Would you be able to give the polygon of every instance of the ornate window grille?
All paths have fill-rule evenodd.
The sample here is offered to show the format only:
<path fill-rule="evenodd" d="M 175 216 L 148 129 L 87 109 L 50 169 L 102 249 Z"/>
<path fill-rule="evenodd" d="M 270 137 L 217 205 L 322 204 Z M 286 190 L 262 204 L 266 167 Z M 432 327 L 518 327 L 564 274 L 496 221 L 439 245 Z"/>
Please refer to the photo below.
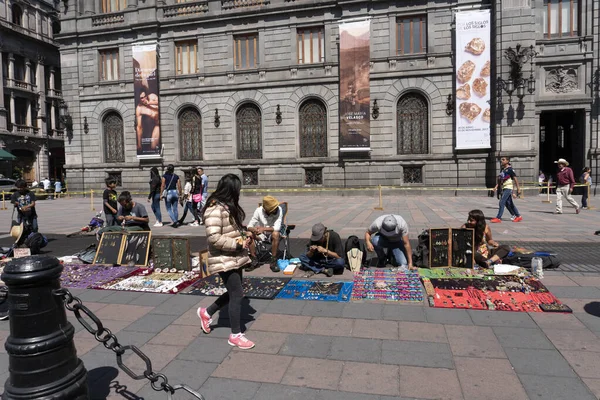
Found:
<path fill-rule="evenodd" d="M 115 180 L 118 187 L 121 187 L 122 185 L 122 172 L 120 171 L 118 172 L 108 172 L 108 178 L 111 178 Z"/>
<path fill-rule="evenodd" d="M 305 171 L 305 185 L 322 185 L 323 183 L 323 169 L 321 168 L 306 168 Z"/>
<path fill-rule="evenodd" d="M 415 93 L 409 93 L 400 98 L 397 105 L 397 147 L 398 154 L 427 154 L 429 138 L 428 131 L 428 107 L 426 99 L 422 95 Z"/>
<path fill-rule="evenodd" d="M 300 157 L 327 157 L 327 112 L 325 107 L 321 101 L 317 100 L 308 100 L 302 104 L 299 111 L 300 133 Z"/>
<path fill-rule="evenodd" d="M 238 159 L 262 159 L 262 150 L 261 113 L 258 107 L 253 104 L 244 104 L 239 109 L 236 114 L 238 149 Z"/>
<path fill-rule="evenodd" d="M 124 149 L 124 136 L 123 119 L 117 112 L 111 112 L 104 118 L 102 123 L 103 127 L 104 140 L 105 162 L 125 162 Z"/>
<path fill-rule="evenodd" d="M 403 170 L 404 183 L 423 183 L 422 166 L 417 166 L 419 167 L 404 167 Z"/>
<path fill-rule="evenodd" d="M 203 158 L 202 145 L 202 122 L 200 113 L 194 108 L 186 108 L 180 113 L 178 122 L 180 143 L 181 160 L 185 161 L 202 160 Z"/>
<path fill-rule="evenodd" d="M 242 170 L 242 181 L 244 186 L 257 186 L 258 184 L 258 170 L 254 169 L 252 170 Z"/>

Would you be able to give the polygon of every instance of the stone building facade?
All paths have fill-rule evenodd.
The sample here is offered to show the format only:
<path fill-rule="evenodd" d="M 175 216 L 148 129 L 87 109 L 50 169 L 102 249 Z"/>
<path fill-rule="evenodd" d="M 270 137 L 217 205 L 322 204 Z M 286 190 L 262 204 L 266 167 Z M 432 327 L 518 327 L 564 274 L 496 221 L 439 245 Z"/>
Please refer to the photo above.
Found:
<path fill-rule="evenodd" d="M 553 161 L 560 156 L 571 160 L 577 175 L 583 164 L 592 166 L 595 179 L 598 175 L 598 12 L 599 0 L 562 0 L 558 3 L 546 0 L 459 0 L 444 2 L 429 0 L 355 2 L 348 0 L 144 0 L 65 0 L 61 5 L 61 54 L 63 91 L 74 123 L 74 136 L 66 145 L 67 176 L 71 188 L 97 188 L 109 173 L 121 180 L 124 189 L 146 189 L 150 167 L 174 163 L 179 171 L 200 164 L 213 178 L 227 172 L 239 173 L 247 187 L 360 187 L 380 185 L 494 186 L 500 154 L 509 156 L 524 181 L 536 181 L 539 169 L 555 173 Z M 454 77 L 454 14 L 457 10 L 491 9 L 492 21 L 492 149 L 455 150 Z M 370 66 L 371 108 L 380 114 L 371 121 L 371 150 L 367 153 L 343 153 L 339 151 L 339 95 L 338 54 L 340 22 L 357 18 L 371 19 Z M 161 160 L 137 159 L 136 150 L 132 44 L 157 41 L 159 50 L 160 112 L 163 149 Z M 522 67 L 526 79 L 531 67 L 536 90 L 521 97 L 496 88 L 497 81 L 508 79 L 511 66 L 503 52 L 518 45 L 525 49 L 532 45 L 538 56 Z M 409 118 L 413 124 L 397 124 Z"/>
<path fill-rule="evenodd" d="M 52 3 L 39 0 L 0 0 L 0 146 L 18 158 L 12 162 L 0 162 L 0 173 L 8 177 L 22 177 L 31 182 L 35 180 L 40 181 L 45 177 L 56 179 L 62 179 L 65 161 L 64 142 L 64 130 L 59 122 L 59 105 L 62 99 L 60 80 L 60 62 L 58 44 L 54 38 L 54 32 L 59 26 L 58 14 Z"/>

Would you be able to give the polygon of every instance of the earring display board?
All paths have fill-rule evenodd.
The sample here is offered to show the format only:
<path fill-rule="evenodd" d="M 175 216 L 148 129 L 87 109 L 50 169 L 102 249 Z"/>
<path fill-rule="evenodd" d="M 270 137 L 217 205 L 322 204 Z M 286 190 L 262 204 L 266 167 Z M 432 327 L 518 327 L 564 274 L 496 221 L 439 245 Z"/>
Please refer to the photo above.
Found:
<path fill-rule="evenodd" d="M 151 240 L 151 231 L 135 231 L 133 232 L 128 232 L 123 239 L 123 250 L 120 262 L 120 264 L 124 265 L 147 266 Z"/>
<path fill-rule="evenodd" d="M 190 271 L 192 267 L 190 260 L 190 246 L 189 239 L 184 237 L 154 237 L 152 241 L 154 268 L 174 268 L 180 271 Z"/>
<path fill-rule="evenodd" d="M 429 268 L 442 267 L 455 267 L 472 268 L 474 265 L 474 229 L 462 229 L 441 228 L 437 229 L 430 229 L 429 240 Z"/>
<path fill-rule="evenodd" d="M 123 238 L 125 235 L 121 232 L 107 232 L 103 233 L 99 243 L 93 263 L 94 264 L 114 265 L 118 265 L 123 251 Z"/>

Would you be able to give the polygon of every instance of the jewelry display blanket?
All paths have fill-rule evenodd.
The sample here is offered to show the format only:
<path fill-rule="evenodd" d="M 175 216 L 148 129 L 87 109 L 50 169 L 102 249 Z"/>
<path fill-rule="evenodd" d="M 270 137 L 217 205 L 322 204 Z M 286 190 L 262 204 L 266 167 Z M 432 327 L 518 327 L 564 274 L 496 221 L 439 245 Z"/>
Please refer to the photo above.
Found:
<path fill-rule="evenodd" d="M 351 298 L 353 282 L 327 282 L 319 281 L 297 280 L 293 279 L 284 287 L 276 297 L 278 299 L 316 300 L 327 301 L 348 302 Z"/>
<path fill-rule="evenodd" d="M 125 266 L 115 267 L 107 265 L 81 264 L 63 264 L 63 270 L 61 276 L 61 286 L 71 288 L 79 288 L 83 289 L 101 285 L 119 278 L 126 277 L 139 270 L 139 267 L 131 266 L 133 267 Z"/>
<path fill-rule="evenodd" d="M 451 267 L 447 268 L 419 268 L 418 271 L 420 278 L 438 279 L 461 278 L 468 278 L 479 279 L 485 276 L 493 275 L 494 271 L 490 269 L 477 269 L 462 268 Z"/>
<path fill-rule="evenodd" d="M 186 288 L 201 277 L 200 271 L 162 272 L 157 272 L 150 269 L 140 269 L 133 275 L 128 277 L 116 279 L 101 285 L 95 286 L 95 288 L 113 290 L 136 291 L 156 293 L 177 293 Z"/>
<path fill-rule="evenodd" d="M 381 269 L 364 269 L 354 275 L 354 282 L 352 294 L 352 300 L 375 300 L 398 301 L 423 302 L 423 292 L 418 272 L 399 272 L 391 270 Z"/>
<path fill-rule="evenodd" d="M 291 278 L 254 277 L 243 277 L 242 284 L 244 296 L 248 298 L 263 299 L 273 299 L 287 285 Z M 224 286 L 223 282 L 218 274 L 215 274 L 194 282 L 183 294 L 210 296 L 219 296 L 227 291 Z"/>

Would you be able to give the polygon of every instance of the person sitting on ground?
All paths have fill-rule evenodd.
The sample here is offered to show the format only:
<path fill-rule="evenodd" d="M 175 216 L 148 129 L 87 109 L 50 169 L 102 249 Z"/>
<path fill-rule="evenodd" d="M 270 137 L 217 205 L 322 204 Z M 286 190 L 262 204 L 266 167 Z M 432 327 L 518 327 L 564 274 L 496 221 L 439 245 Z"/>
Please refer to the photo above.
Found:
<path fill-rule="evenodd" d="M 315 273 L 323 273 L 329 277 L 336 273 L 343 273 L 345 262 L 343 256 L 344 252 L 344 248 L 339 234 L 332 230 L 328 230 L 322 223 L 317 223 L 312 228 L 312 233 L 310 241 L 307 245 L 307 251 L 299 257 L 301 262 L 301 268 L 305 270 L 309 270 Z"/>
<path fill-rule="evenodd" d="M 24 223 L 28 228 L 29 226 L 31 232 L 38 232 L 38 225 L 36 209 L 35 207 L 36 203 L 36 197 L 33 191 L 30 191 L 27 187 L 26 180 L 20 179 L 15 182 L 16 190 L 11 196 L 10 202 L 13 204 L 17 211 L 17 223 Z"/>
<path fill-rule="evenodd" d="M 135 231 L 150 231 L 148 214 L 144 206 L 140 203 L 133 201 L 129 191 L 123 191 L 119 196 L 118 201 L 120 205 L 117 217 L 117 221 L 119 221 L 126 230 Z"/>
<path fill-rule="evenodd" d="M 277 256 L 280 239 L 280 232 L 283 220 L 283 213 L 276 198 L 272 196 L 265 196 L 262 201 L 262 205 L 256 209 L 248 225 L 248 231 L 252 233 L 254 240 L 262 241 L 271 243 L 271 252 L 270 269 L 274 272 L 281 271 L 277 264 Z M 250 251 L 253 259 L 257 259 L 256 248 L 254 241 L 250 247 Z M 254 262 L 251 268 L 256 265 Z"/>
<path fill-rule="evenodd" d="M 505 245 L 501 245 L 492 238 L 492 233 L 490 228 L 487 224 L 483 212 L 480 210 L 473 210 L 469 212 L 467 223 L 461 227 L 474 229 L 475 237 L 475 246 L 477 250 L 474 256 L 476 264 L 484 268 L 489 268 L 495 264 L 501 262 L 510 252 L 510 248 Z M 490 250 L 489 246 L 493 247 Z"/>
<path fill-rule="evenodd" d="M 400 215 L 385 215 L 377 218 L 368 229 L 365 234 L 365 241 L 369 252 L 377 252 L 378 262 L 377 267 L 381 268 L 386 266 L 388 259 L 394 263 L 397 267 L 413 269 L 412 256 L 412 249 L 409 240 L 409 232 L 407 223 Z"/>

